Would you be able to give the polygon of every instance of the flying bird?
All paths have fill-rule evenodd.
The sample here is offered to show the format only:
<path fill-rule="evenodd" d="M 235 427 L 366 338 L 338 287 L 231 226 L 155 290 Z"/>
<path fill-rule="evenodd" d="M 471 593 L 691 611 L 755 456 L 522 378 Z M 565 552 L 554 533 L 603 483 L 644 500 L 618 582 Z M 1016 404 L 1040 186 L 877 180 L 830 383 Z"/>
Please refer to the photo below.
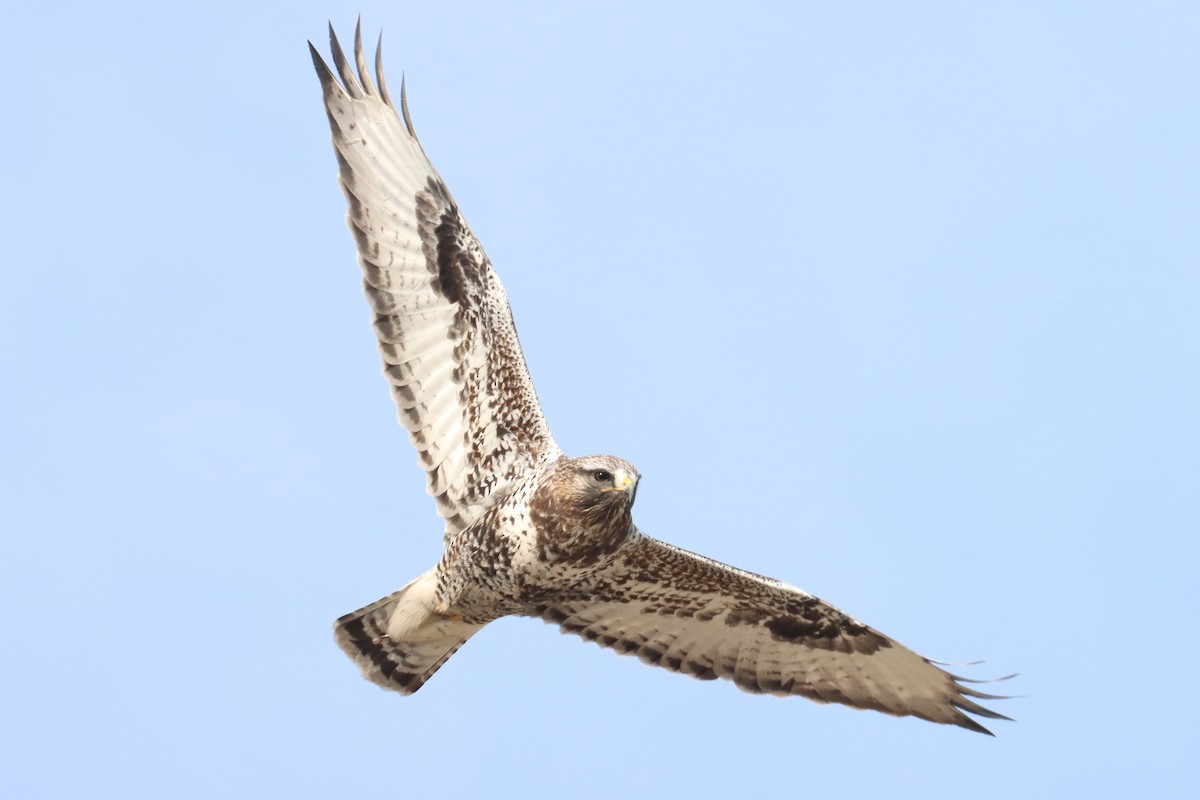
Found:
<path fill-rule="evenodd" d="M 999 699 L 963 685 L 964 680 L 801 589 L 661 542 L 639 531 L 631 515 L 640 475 L 631 463 L 611 455 L 566 456 L 551 435 L 528 372 L 504 288 L 486 255 L 418 140 L 401 86 L 399 110 L 389 93 L 377 47 L 374 82 L 366 64 L 359 26 L 351 65 L 330 26 L 333 71 L 309 42 L 322 90 L 353 235 L 387 381 L 444 523 L 444 552 L 437 564 L 397 592 L 335 621 L 335 640 L 370 681 L 386 689 L 413 694 L 483 625 L 507 615 L 535 617 L 645 663 L 706 680 L 726 678 L 748 692 L 803 696 L 812 700 L 915 717 L 991 733 L 969 715 L 1007 720 L 971 699 Z"/>

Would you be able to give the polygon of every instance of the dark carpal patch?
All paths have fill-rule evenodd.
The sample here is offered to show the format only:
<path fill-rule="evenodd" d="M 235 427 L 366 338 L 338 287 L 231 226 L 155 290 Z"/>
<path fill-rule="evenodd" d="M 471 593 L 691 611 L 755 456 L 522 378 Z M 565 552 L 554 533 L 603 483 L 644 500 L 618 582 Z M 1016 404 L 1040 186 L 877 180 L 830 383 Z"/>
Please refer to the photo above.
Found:
<path fill-rule="evenodd" d="M 434 287 L 451 303 L 465 305 L 470 296 L 472 287 L 480 288 L 484 281 L 484 267 L 464 248 L 470 237 L 457 208 L 451 200 L 447 188 L 438 180 L 430 176 L 426 189 L 416 194 L 415 203 L 423 249 L 430 269 L 436 276 Z"/>
<path fill-rule="evenodd" d="M 891 645 L 886 638 L 871 629 L 844 616 L 840 618 L 824 617 L 817 614 L 807 614 L 803 616 L 777 616 L 769 619 L 763 624 L 775 640 L 801 644 L 821 649 L 868 654 Z"/>
<path fill-rule="evenodd" d="M 766 621 L 765 626 L 772 634 L 775 639 L 785 641 L 798 642 L 808 639 L 836 636 L 840 631 L 832 626 L 824 626 L 795 617 L 776 617 Z"/>

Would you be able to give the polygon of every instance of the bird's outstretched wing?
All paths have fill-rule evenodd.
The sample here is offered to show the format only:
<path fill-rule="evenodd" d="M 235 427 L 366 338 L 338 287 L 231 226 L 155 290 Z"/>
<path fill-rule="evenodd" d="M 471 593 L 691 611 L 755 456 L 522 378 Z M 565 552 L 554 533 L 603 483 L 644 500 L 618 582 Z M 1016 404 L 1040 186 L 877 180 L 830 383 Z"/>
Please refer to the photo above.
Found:
<path fill-rule="evenodd" d="M 639 534 L 628 543 L 609 566 L 569 593 L 568 599 L 536 608 L 531 614 L 622 654 L 636 654 L 643 662 L 707 680 L 726 677 L 749 692 L 803 696 L 822 703 L 832 702 L 959 726 L 983 733 L 991 733 L 963 712 L 989 718 L 1008 719 L 975 703 L 971 698 L 1001 699 L 961 685 L 960 680 L 925 658 L 813 596 L 781 582 L 732 567 Z"/>
<path fill-rule="evenodd" d="M 356 74 L 330 28 L 335 76 L 310 42 L 314 65 L 321 82 L 340 171 L 340 181 L 349 204 L 348 223 L 355 240 L 385 371 L 402 421 L 416 447 L 448 535 L 473 524 L 494 493 L 528 473 L 542 456 L 559 452 L 541 411 L 521 350 L 505 292 L 488 259 L 416 138 L 402 88 L 400 114 L 388 94 L 378 49 L 376 55 L 377 89 L 367 68 L 359 28 L 355 38 Z"/>

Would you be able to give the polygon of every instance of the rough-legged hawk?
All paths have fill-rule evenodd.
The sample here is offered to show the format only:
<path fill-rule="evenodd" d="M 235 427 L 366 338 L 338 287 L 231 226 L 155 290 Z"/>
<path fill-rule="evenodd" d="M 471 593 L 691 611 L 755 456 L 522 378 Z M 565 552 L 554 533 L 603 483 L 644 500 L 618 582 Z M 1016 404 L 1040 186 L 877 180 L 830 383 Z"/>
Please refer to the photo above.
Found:
<path fill-rule="evenodd" d="M 630 463 L 609 455 L 566 457 L 556 444 L 539 407 L 501 281 L 415 136 L 402 87 L 398 114 L 376 53 L 376 86 L 367 68 L 358 31 L 352 66 L 330 30 L 335 74 L 309 44 L 323 91 L 345 197 L 387 379 L 445 524 L 445 552 L 437 565 L 396 593 L 336 621 L 336 641 L 374 684 L 408 694 L 416 691 L 483 625 L 507 614 L 540 617 L 562 629 L 651 664 L 703 679 L 727 678 L 749 692 L 794 695 L 988 731 L 965 713 L 1004 719 L 970 698 L 989 698 L 895 641 L 796 587 L 705 558 L 645 536 L 630 516 L 640 475 Z"/>

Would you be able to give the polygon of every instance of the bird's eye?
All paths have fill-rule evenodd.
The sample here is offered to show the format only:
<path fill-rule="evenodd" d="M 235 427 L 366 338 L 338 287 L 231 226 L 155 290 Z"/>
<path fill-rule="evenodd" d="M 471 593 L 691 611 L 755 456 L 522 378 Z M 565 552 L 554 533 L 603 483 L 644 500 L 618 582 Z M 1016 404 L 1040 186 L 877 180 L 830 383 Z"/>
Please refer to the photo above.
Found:
<path fill-rule="evenodd" d="M 613 477 L 610 472 L 603 470 L 597 470 L 592 473 L 593 480 L 602 483 L 607 483 L 612 481 Z"/>

